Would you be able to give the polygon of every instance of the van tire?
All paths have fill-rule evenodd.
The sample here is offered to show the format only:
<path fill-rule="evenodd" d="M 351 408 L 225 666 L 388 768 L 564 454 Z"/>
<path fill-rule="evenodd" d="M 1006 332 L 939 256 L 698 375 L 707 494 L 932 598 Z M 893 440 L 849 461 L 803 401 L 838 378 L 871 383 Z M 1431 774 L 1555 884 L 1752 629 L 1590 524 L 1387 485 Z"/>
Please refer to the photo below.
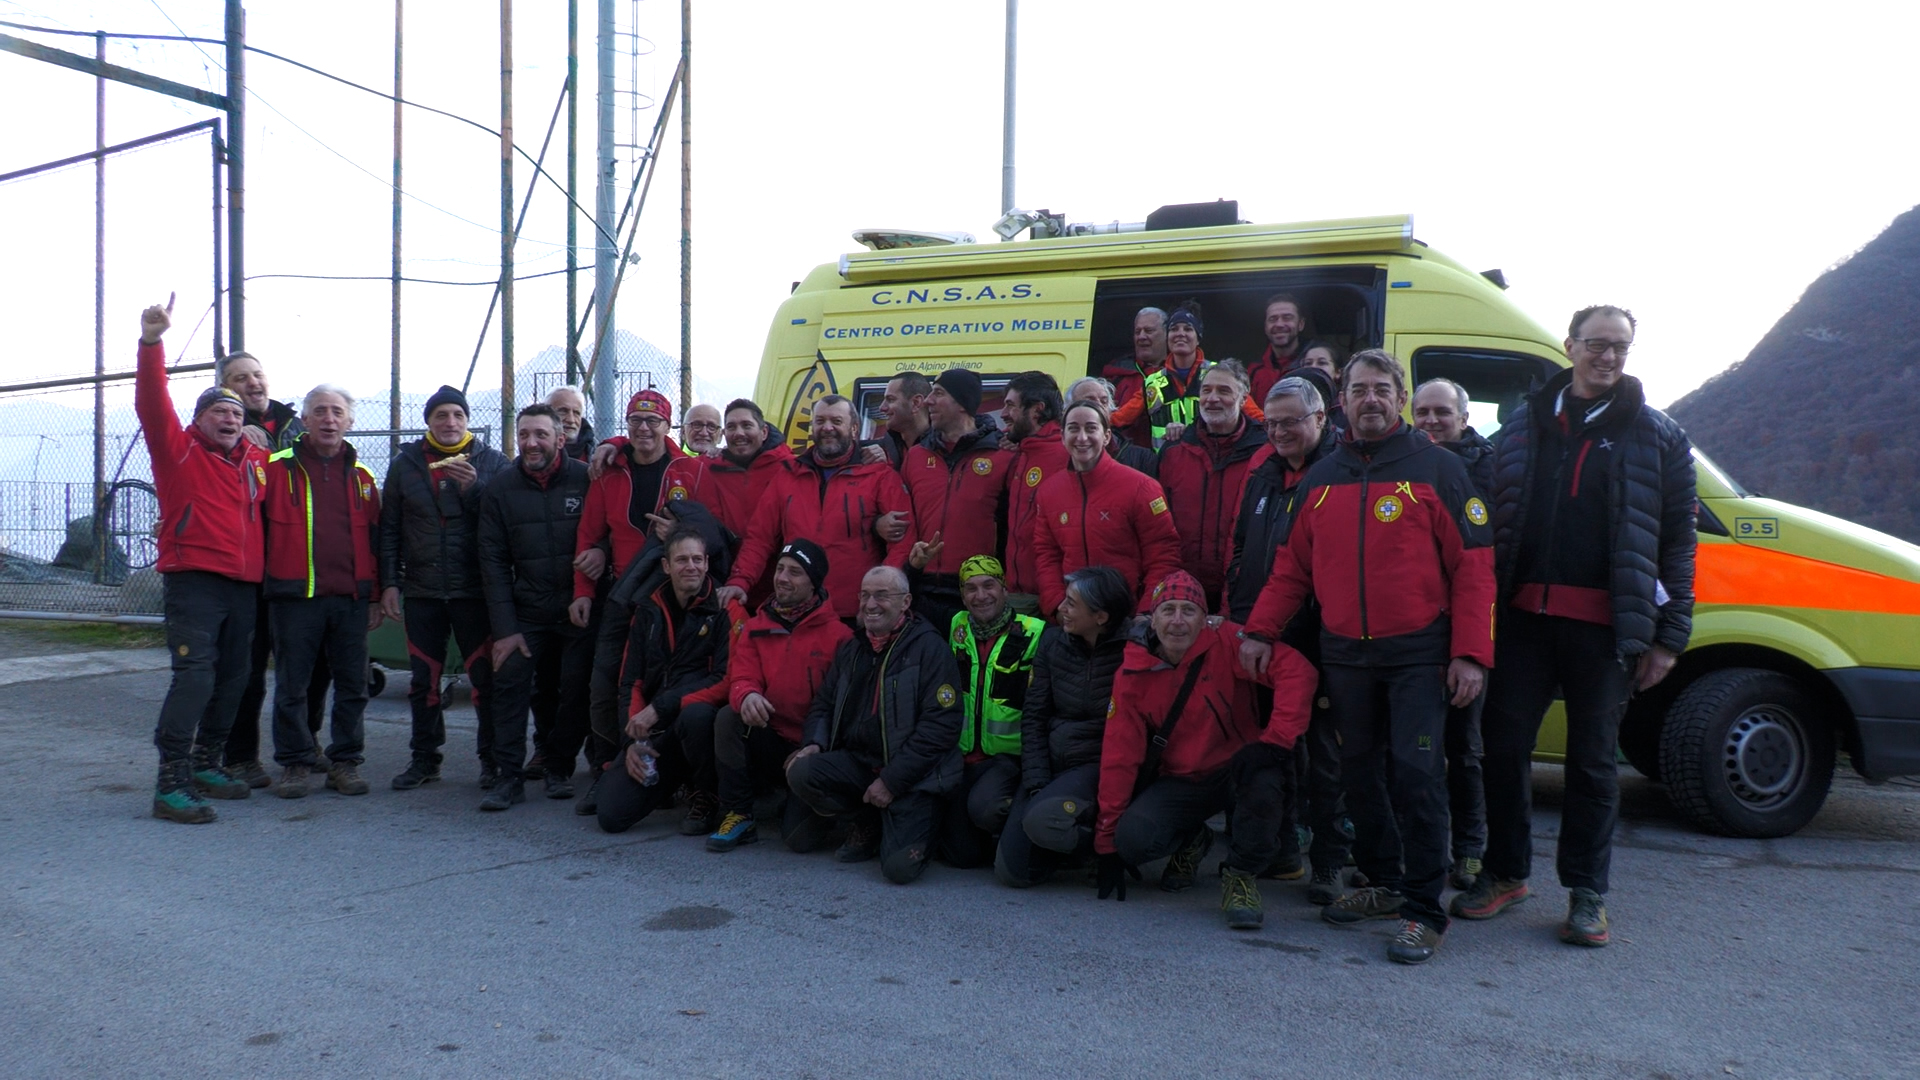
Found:
<path fill-rule="evenodd" d="M 1835 757 L 1834 739 L 1812 695 L 1792 677 L 1764 669 L 1734 668 L 1706 674 L 1684 690 L 1669 711 L 1660 738 L 1659 767 L 1672 803 L 1701 828 L 1734 836 L 1769 839 L 1793 834 L 1811 820 L 1823 805 L 1831 783 Z"/>

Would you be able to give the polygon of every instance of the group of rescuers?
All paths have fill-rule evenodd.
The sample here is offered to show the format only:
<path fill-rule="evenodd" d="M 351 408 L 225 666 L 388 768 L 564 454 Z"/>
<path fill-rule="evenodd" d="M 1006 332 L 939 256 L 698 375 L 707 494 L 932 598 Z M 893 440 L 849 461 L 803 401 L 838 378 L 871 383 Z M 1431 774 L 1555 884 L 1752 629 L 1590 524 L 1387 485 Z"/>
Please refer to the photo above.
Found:
<path fill-rule="evenodd" d="M 1575 314 L 1564 345 L 1571 365 L 1523 400 L 1490 443 L 1468 426 L 1468 393 L 1443 379 L 1411 389 L 1397 357 L 1306 341 L 1309 312 L 1290 294 L 1265 306 L 1267 348 L 1256 363 L 1205 360 L 1199 304 L 1137 313 L 1132 355 L 1066 389 L 1040 371 L 1013 376 L 997 416 L 981 414 L 982 380 L 967 368 L 898 376 L 885 388 L 885 430 L 863 443 L 853 402 L 833 394 L 815 401 L 798 455 L 747 399 L 688 411 L 685 450 L 668 437 L 672 404 L 650 389 L 627 402 L 625 435 L 596 443 L 571 387 L 518 411 L 512 460 L 473 437 L 463 393 L 444 386 L 425 404 L 426 437 L 402 447 L 380 484 L 347 442 L 353 398 L 323 383 L 295 410 L 270 398 L 259 361 L 236 354 L 183 429 L 169 395 L 162 344 L 171 305 L 143 312 L 136 398 L 161 503 L 160 558 L 173 680 L 159 717 L 156 817 L 210 822 L 210 798 L 303 797 L 316 771 L 341 795 L 361 794 L 369 630 L 385 617 L 404 621 L 413 674 L 411 761 L 391 784 L 404 792 L 442 779 L 444 661 L 452 639 L 473 689 L 484 811 L 509 810 L 534 782 L 552 799 L 575 798 L 575 761 L 587 762 L 574 810 L 619 833 L 657 809 L 684 805 L 683 831 L 721 853 L 759 838 L 756 804 L 795 852 L 838 843 L 840 861 L 877 860 L 889 881 L 914 882 L 933 856 L 1022 888 L 1077 870 L 1107 899 L 1159 860 L 1163 890 L 1192 888 L 1225 816 L 1221 909 L 1231 928 L 1262 926 L 1260 879 L 1300 879 L 1328 922 L 1398 919 L 1388 957 L 1417 964 L 1436 953 L 1451 916 L 1485 920 L 1528 898 L 1532 858 L 1530 753 L 1550 702 L 1566 701 L 1566 785 L 1556 871 L 1570 895 L 1562 940 L 1601 947 L 1618 792 L 1614 745 L 1630 697 L 1665 678 L 1688 643 L 1693 599 L 1694 475 L 1687 437 L 1623 371 L 1636 326 L 1626 309 L 1598 305 Z M 267 656 L 276 668 L 271 730 L 276 778 L 259 761 L 259 713 Z M 332 682 L 331 742 L 320 752 L 318 702 Z"/>

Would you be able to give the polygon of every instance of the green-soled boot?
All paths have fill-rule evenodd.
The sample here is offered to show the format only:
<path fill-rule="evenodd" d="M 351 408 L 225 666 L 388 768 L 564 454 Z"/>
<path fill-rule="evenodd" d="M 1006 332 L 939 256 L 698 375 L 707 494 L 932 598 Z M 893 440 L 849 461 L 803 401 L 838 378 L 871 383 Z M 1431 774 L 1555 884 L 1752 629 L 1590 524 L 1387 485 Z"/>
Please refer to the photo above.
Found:
<path fill-rule="evenodd" d="M 230 774 L 217 763 L 218 752 L 205 747 L 195 747 L 191 761 L 193 791 L 204 798 L 231 800 L 247 799 L 252 789 L 249 783 Z"/>
<path fill-rule="evenodd" d="M 213 808 L 194 791 L 190 761 L 183 759 L 160 764 L 152 808 L 153 817 L 185 824 L 212 823 L 216 816 Z"/>

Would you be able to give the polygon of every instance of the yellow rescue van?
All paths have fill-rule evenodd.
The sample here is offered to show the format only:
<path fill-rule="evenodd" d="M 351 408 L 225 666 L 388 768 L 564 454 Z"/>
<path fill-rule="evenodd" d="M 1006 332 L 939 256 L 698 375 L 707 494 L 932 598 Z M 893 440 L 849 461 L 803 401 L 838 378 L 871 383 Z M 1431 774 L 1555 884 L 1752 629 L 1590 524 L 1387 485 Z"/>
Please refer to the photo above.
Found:
<path fill-rule="evenodd" d="M 871 436 L 886 383 L 899 374 L 966 366 L 982 375 L 989 410 L 1012 375 L 1037 368 L 1066 384 L 1131 354 L 1131 327 L 1137 309 L 1198 298 L 1206 310 L 1207 359 L 1260 357 L 1266 297 L 1285 291 L 1304 301 L 1311 334 L 1349 348 L 1384 347 L 1406 362 L 1416 383 L 1443 376 L 1468 388 L 1474 426 L 1490 438 L 1528 390 L 1568 363 L 1559 340 L 1507 300 L 1500 271 L 1475 272 L 1417 240 L 1409 216 L 1266 225 L 1232 222 L 1231 215 L 1221 223 L 1181 228 L 1067 226 L 1042 214 L 1036 238 L 991 245 L 938 234 L 856 233 L 872 250 L 846 254 L 801 279 L 773 318 L 758 377 L 755 398 L 798 448 L 805 441 L 810 403 L 829 392 L 853 399 Z M 1692 643 L 1671 678 L 1636 698 L 1622 727 L 1621 752 L 1640 772 L 1664 784 L 1676 807 L 1701 827 L 1736 835 L 1766 838 L 1791 834 L 1811 819 L 1825 800 L 1839 752 L 1869 781 L 1920 773 L 1920 547 L 1811 510 L 1751 495 L 1697 450 L 1699 510 L 1696 610 Z M 1541 734 L 1537 757 L 1555 763 L 1564 751 L 1564 720 L 1556 705 Z"/>

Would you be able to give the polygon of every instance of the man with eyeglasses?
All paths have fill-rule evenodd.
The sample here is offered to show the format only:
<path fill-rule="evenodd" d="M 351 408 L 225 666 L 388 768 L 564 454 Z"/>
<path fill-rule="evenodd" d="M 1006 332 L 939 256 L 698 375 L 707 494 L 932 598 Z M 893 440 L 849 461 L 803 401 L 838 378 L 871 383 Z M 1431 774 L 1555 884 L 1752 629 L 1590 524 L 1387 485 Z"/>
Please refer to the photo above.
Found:
<path fill-rule="evenodd" d="M 1630 311 L 1598 305 L 1576 312 L 1564 344 L 1570 365 L 1527 399 L 1502 428 L 1495 441 L 1493 506 L 1502 626 L 1495 678 L 1483 713 L 1484 769 L 1489 833 L 1483 873 L 1471 891 L 1454 898 L 1453 913 L 1468 919 L 1490 918 L 1528 897 L 1531 866 L 1531 755 L 1542 718 L 1557 692 L 1566 703 L 1566 785 L 1555 861 L 1560 883 L 1570 890 L 1568 916 L 1558 931 L 1563 942 L 1592 947 L 1608 945 L 1611 933 L 1603 898 L 1608 890 L 1612 834 L 1618 818 L 1617 739 L 1630 694 L 1649 691 L 1669 674 L 1690 640 L 1695 550 L 1695 475 L 1688 438 L 1676 422 L 1647 404 L 1639 381 L 1623 372 L 1638 327 Z"/>
<path fill-rule="evenodd" d="M 785 766 L 790 791 L 823 818 L 851 819 L 852 829 L 835 857 L 842 862 L 862 862 L 878 856 L 887 879 L 905 885 L 922 876 L 933 837 L 937 800 L 957 788 L 963 767 L 958 743 L 961 724 L 959 672 L 944 635 L 912 610 L 906 574 L 894 566 L 875 566 L 861 578 L 857 595 L 859 621 L 853 639 L 840 646 L 814 697 L 796 750 Z M 793 836 L 816 836 L 818 827 L 798 829 Z"/>
<path fill-rule="evenodd" d="M 687 412 L 683 421 L 684 453 L 688 456 L 714 457 L 718 455 L 721 449 L 722 417 L 716 406 L 702 403 L 692 406 Z"/>

